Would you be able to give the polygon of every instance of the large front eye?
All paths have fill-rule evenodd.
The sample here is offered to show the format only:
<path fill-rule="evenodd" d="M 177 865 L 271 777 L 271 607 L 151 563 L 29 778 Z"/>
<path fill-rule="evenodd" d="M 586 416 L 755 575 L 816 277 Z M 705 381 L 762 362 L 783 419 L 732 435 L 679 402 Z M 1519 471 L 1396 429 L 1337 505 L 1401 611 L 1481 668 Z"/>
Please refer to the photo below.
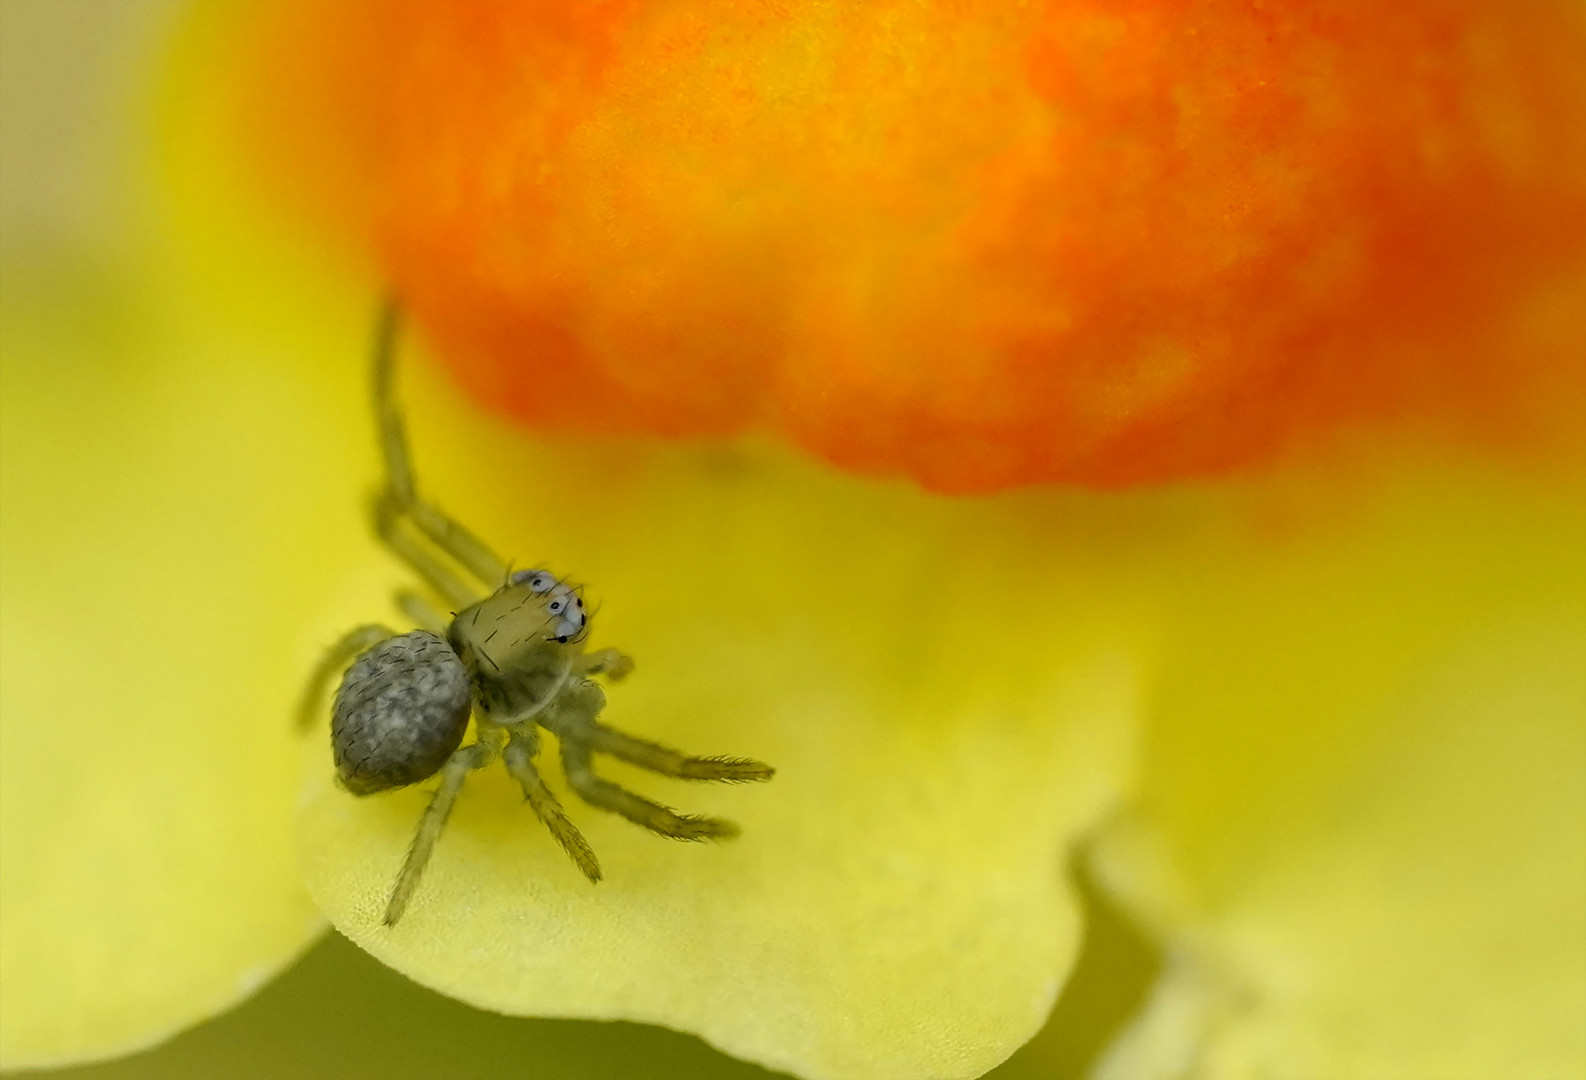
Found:
<path fill-rule="evenodd" d="M 586 627 L 587 621 L 585 614 L 582 610 L 576 610 L 562 616 L 555 625 L 555 640 L 565 643 L 581 634 Z"/>
<path fill-rule="evenodd" d="M 547 606 L 548 612 L 553 615 L 561 615 L 566 609 L 568 605 L 568 598 L 564 596 L 552 600 Z"/>
<path fill-rule="evenodd" d="M 549 592 L 559 584 L 558 579 L 548 572 L 543 570 L 526 570 L 515 573 L 512 577 L 514 583 L 528 587 L 532 593 L 541 594 Z"/>

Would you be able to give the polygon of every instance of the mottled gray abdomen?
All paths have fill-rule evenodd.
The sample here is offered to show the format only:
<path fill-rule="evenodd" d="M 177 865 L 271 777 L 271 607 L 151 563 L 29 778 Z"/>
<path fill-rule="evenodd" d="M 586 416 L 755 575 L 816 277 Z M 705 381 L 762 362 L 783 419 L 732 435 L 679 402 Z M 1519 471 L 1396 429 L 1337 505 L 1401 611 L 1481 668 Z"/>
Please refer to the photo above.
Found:
<path fill-rule="evenodd" d="M 361 654 L 345 674 L 335 699 L 332 721 L 333 754 L 340 779 L 349 791 L 361 795 L 415 783 L 434 774 L 460 744 L 469 720 L 472 696 L 468 675 L 460 659 L 442 637 L 421 629 L 389 639 Z"/>

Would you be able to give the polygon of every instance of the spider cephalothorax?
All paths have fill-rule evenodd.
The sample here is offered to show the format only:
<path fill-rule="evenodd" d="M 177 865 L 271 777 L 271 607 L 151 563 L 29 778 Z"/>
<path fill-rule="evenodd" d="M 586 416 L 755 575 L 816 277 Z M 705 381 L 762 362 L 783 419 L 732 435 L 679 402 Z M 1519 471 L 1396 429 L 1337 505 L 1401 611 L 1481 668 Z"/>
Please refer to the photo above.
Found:
<path fill-rule="evenodd" d="M 535 768 L 541 727 L 556 735 L 568 785 L 584 800 L 665 836 L 691 841 L 736 836 L 737 828 L 726 820 L 678 814 L 594 774 L 592 756 L 599 751 L 668 776 L 734 782 L 770 779 L 772 767 L 749 759 L 687 756 L 599 723 L 606 696 L 595 678 L 617 681 L 632 669 L 631 659 L 614 649 L 585 651 L 590 619 L 581 591 L 543 568 L 510 572 L 505 563 L 462 525 L 416 494 L 401 417 L 395 406 L 391 380 L 397 313 L 392 303 L 382 317 L 375 353 L 374 396 L 388 479 L 374 506 L 374 531 L 456 612 L 448 620 L 418 592 L 401 592 L 397 604 L 420 628 L 404 634 L 375 623 L 353 629 L 327 653 L 312 676 L 302 709 L 303 724 L 312 723 L 329 679 L 346 669 L 332 710 L 332 747 L 339 781 L 350 793 L 364 795 L 409 785 L 438 774 L 441 781 L 426 809 L 388 902 L 383 921 L 394 925 L 407 905 L 467 774 L 499 758 L 521 786 L 531 808 L 591 882 L 602 878 L 598 861 Z M 476 739 L 463 744 L 471 718 Z"/>

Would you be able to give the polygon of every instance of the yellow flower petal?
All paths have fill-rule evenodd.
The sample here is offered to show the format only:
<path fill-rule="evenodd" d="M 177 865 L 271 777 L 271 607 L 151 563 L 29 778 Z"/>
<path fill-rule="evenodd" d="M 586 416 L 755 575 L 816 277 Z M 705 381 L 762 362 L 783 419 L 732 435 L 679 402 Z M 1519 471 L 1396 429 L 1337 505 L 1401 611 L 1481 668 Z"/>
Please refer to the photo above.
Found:
<path fill-rule="evenodd" d="M 1345 518 L 1330 537 L 1246 551 L 1236 567 L 1186 576 L 1189 616 L 1171 637 L 1142 785 L 1148 793 L 1139 816 L 1100 849 L 1111 882 L 1151 916 L 1170 944 L 1167 971 L 1144 1015 L 1099 1072 L 1100 1077 L 1560 1077 L 1586 1073 L 1586 666 L 1586 503 L 1574 479 L 1541 490 L 1467 469 L 1412 477 Z"/>
<path fill-rule="evenodd" d="M 322 925 L 297 875 L 288 829 L 299 783 L 289 709 L 304 613 L 323 603 L 327 567 L 302 555 L 346 547 L 317 535 L 328 514 L 312 477 L 345 455 L 335 444 L 300 428 L 303 395 L 318 392 L 302 374 L 240 360 L 216 360 L 189 341 L 114 318 L 75 320 L 98 303 L 129 300 L 87 290 L 71 278 L 28 290 L 28 270 L 12 263 L 1 317 L 5 392 L 0 417 L 0 535 L 4 564 L 0 792 L 5 871 L 0 880 L 0 1058 L 7 1066 L 47 1064 L 112 1054 L 150 1043 L 243 997 L 317 935 Z"/>
<path fill-rule="evenodd" d="M 507 430 L 483 429 L 475 415 L 426 383 L 407 394 L 419 413 L 418 457 L 430 491 L 518 558 L 588 582 L 598 610 L 591 647 L 617 645 L 637 657 L 637 671 L 609 692 L 608 723 L 696 752 L 759 756 L 779 769 L 771 784 L 746 787 L 687 786 L 611 765 L 607 774 L 669 804 L 738 820 L 744 836 L 723 846 L 677 845 L 563 796 L 605 867 L 606 881 L 592 887 L 573 869 L 498 766 L 471 778 L 417 894 L 398 927 L 382 927 L 379 916 L 428 793 L 419 789 L 360 800 L 334 787 L 324 735 L 308 749 L 312 786 L 298 830 L 313 895 L 340 930 L 393 967 L 452 996 L 507 1013 L 636 1019 L 694 1031 L 731 1053 L 806 1076 L 974 1076 L 1002 1060 L 1041 1026 L 1078 945 L 1078 914 L 1064 872 L 1067 845 L 1117 799 L 1128 769 L 1141 631 L 1088 529 L 1109 504 L 1096 496 L 943 501 L 903 488 L 853 480 L 761 450 L 586 446 L 545 449 Z"/>
<path fill-rule="evenodd" d="M 0 660 L 0 1067 L 50 1065 L 111 1055 L 149 1044 L 246 996 L 324 928 L 297 874 L 288 829 L 298 786 L 295 742 L 289 731 L 290 678 L 310 644 L 300 640 L 304 612 L 322 604 L 340 543 L 310 544 L 328 508 L 312 479 L 344 453 L 319 430 L 302 431 L 306 401 L 330 397 L 302 372 L 283 371 L 197 325 L 200 303 L 159 298 L 174 266 L 138 244 L 131 221 L 158 231 L 158 216 L 112 133 L 145 121 L 140 98 L 119 78 L 144 55 L 159 9 L 102 11 L 48 4 L 6 4 L 5 223 L 0 314 Z"/>

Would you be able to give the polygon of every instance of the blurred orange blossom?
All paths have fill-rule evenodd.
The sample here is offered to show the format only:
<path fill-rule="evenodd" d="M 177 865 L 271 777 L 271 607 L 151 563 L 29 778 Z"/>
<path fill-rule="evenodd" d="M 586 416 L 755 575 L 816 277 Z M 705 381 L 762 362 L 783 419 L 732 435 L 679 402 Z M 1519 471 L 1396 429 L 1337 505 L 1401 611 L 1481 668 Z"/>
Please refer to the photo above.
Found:
<path fill-rule="evenodd" d="M 271 7 L 256 41 L 253 128 L 271 166 L 336 232 L 368 252 L 476 397 L 545 429 L 706 436 L 769 428 L 851 471 L 908 475 L 934 491 L 981 492 L 1051 480 L 1108 486 L 1157 482 L 1263 463 L 1340 426 L 1394 420 L 1528 453 L 1578 443 L 1586 385 L 1579 312 L 1566 338 L 1537 333 L 1550 286 L 1577 268 L 1586 237 L 1586 30 L 1578 6 L 1425 0 L 1384 6 L 1339 0 L 1277 5 L 1116 0 L 1044 0 L 1024 4 L 613 2 L 568 5 L 497 0 L 354 0 Z"/>

